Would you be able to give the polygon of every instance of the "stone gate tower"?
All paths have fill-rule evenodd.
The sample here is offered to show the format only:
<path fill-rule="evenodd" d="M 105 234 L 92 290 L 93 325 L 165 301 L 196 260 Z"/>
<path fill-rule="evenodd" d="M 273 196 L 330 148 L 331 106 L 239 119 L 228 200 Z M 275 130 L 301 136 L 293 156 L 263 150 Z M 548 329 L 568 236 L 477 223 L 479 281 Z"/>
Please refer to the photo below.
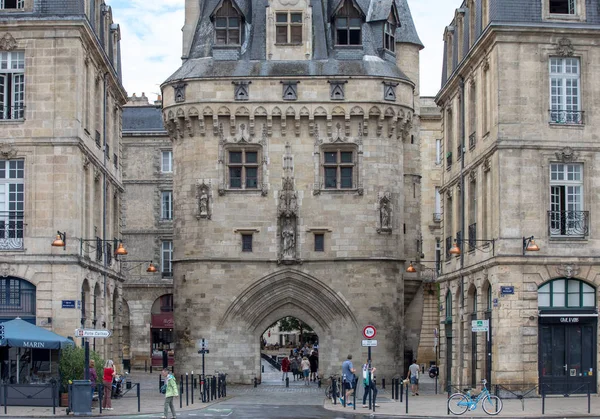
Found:
<path fill-rule="evenodd" d="M 418 78 L 420 44 L 406 0 L 186 0 L 186 21 L 183 30 L 183 65 L 162 85 L 165 125 L 173 142 L 175 222 L 173 267 L 178 371 L 200 370 L 200 359 L 194 342 L 205 337 L 210 344 L 207 371 L 226 371 L 234 382 L 249 382 L 260 375 L 259 338 L 268 326 L 290 314 L 311 325 L 319 337 L 322 374 L 336 373 L 349 352 L 358 363 L 366 352 L 361 346 L 361 329 L 369 323 L 377 327 L 379 346 L 372 352 L 380 371 L 402 372 L 405 331 L 404 308 L 414 294 L 405 292 L 404 267 L 418 252 L 419 207 Z"/>

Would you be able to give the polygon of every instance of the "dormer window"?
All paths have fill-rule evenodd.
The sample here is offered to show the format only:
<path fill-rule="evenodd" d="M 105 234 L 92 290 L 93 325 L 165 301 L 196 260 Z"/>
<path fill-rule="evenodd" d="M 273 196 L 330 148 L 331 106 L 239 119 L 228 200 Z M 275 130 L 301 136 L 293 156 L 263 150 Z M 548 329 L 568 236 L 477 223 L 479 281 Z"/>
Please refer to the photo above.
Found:
<path fill-rule="evenodd" d="M 384 48 L 389 51 L 394 52 L 395 50 L 395 34 L 397 26 L 397 21 L 394 15 L 393 11 L 392 11 L 384 25 Z"/>
<path fill-rule="evenodd" d="M 576 0 L 549 0 L 549 12 L 552 14 L 565 14 L 572 15 L 576 14 Z"/>
<path fill-rule="evenodd" d="M 24 7 L 24 0 L 0 0 L 0 9 L 23 9 Z"/>
<path fill-rule="evenodd" d="M 241 45 L 241 18 L 240 14 L 232 4 L 231 0 L 225 0 L 219 10 L 214 14 L 214 20 L 216 39 L 216 45 Z"/>
<path fill-rule="evenodd" d="M 360 12 L 354 7 L 351 1 L 345 1 L 335 18 L 336 38 L 336 45 L 362 45 L 361 33 L 362 19 Z"/>
<path fill-rule="evenodd" d="M 295 44 L 297 45 L 302 44 L 302 32 L 303 28 L 302 23 L 302 12 L 278 12 L 276 15 L 276 44 Z"/>

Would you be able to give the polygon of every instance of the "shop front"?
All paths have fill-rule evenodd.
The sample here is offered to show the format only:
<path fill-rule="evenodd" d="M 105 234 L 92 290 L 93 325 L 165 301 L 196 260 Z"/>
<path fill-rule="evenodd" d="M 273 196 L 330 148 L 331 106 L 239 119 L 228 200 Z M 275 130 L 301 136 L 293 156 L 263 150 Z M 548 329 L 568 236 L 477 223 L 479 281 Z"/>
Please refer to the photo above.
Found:
<path fill-rule="evenodd" d="M 580 280 L 563 278 L 547 282 L 538 289 L 539 323 L 539 378 L 540 390 L 547 394 L 581 394 L 597 392 L 597 332 L 598 314 L 596 304 L 596 291 L 594 287 Z"/>
<path fill-rule="evenodd" d="M 151 362 L 154 367 L 162 367 L 165 363 L 169 366 L 174 365 L 174 356 L 175 346 L 173 330 L 174 326 L 174 321 L 172 299 L 172 294 L 159 297 L 152 306 L 151 323 Z"/>

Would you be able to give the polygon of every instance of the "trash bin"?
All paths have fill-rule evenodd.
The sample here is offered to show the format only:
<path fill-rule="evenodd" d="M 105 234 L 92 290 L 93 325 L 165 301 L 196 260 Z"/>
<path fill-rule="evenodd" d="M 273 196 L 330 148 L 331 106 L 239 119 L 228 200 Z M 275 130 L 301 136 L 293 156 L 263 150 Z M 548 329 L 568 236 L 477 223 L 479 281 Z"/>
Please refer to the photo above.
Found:
<path fill-rule="evenodd" d="M 69 387 L 69 411 L 76 415 L 91 415 L 92 394 L 91 393 L 91 380 L 73 380 L 72 384 Z"/>

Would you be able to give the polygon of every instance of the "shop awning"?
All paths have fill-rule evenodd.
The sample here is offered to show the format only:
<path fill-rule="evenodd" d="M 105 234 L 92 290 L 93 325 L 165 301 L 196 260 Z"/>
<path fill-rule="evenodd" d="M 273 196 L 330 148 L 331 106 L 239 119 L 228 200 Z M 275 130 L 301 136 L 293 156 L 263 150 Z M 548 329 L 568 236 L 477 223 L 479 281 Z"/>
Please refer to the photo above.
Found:
<path fill-rule="evenodd" d="M 4 327 L 4 339 L 0 339 L 0 346 L 19 347 L 39 349 L 60 349 L 65 347 L 74 345 L 73 341 L 40 327 L 36 326 L 21 319 L 17 318 L 3 323 Z"/>

